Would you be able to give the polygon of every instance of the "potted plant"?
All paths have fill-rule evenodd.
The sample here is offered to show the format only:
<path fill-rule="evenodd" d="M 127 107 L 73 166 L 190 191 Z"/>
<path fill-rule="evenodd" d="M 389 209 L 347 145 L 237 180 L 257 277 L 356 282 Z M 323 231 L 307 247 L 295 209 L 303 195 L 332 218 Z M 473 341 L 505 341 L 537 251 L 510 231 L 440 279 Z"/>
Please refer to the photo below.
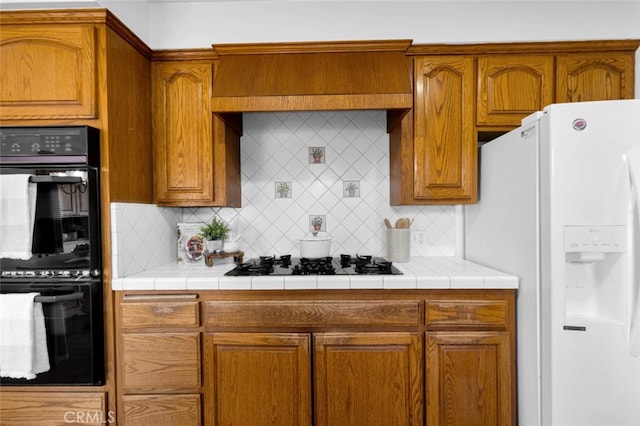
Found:
<path fill-rule="evenodd" d="M 226 239 L 229 233 L 230 229 L 225 222 L 215 216 L 208 225 L 206 225 L 201 228 L 200 233 L 205 240 L 208 252 L 213 252 L 220 251 L 222 248 L 223 240 Z"/>

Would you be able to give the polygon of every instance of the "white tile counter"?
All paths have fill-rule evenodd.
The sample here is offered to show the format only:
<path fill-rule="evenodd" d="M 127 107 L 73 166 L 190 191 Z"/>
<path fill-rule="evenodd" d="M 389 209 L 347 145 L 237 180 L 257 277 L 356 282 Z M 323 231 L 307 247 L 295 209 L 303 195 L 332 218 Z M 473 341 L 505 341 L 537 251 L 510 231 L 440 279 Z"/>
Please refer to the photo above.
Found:
<path fill-rule="evenodd" d="M 112 279 L 112 290 L 260 290 L 341 289 L 518 289 L 519 278 L 478 264 L 454 257 L 412 257 L 410 262 L 394 264 L 404 275 L 344 275 L 294 276 L 261 276 L 245 277 L 225 276 L 224 274 L 235 267 L 232 262 L 216 263 L 211 267 L 207 267 L 203 262 L 195 265 L 179 264 L 170 264 L 128 276 Z"/>

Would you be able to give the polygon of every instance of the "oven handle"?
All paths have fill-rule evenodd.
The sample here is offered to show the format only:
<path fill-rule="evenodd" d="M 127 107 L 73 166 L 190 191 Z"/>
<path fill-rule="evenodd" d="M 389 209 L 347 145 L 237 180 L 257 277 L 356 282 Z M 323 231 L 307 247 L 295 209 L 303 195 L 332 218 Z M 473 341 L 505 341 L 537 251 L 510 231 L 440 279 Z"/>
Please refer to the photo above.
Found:
<path fill-rule="evenodd" d="M 34 302 L 47 303 L 53 303 L 67 301 L 79 300 L 84 298 L 85 296 L 83 292 L 76 292 L 72 293 L 58 296 L 35 296 Z"/>

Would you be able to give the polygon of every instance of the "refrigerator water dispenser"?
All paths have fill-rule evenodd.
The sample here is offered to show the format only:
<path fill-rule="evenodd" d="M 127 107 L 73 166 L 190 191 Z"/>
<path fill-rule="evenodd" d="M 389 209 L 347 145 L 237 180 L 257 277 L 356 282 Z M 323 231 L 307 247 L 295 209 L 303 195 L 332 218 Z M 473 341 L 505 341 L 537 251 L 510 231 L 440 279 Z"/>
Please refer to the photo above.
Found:
<path fill-rule="evenodd" d="M 564 226 L 565 276 L 565 311 L 567 321 L 573 323 L 624 323 L 626 309 L 626 276 L 627 272 L 625 259 L 627 232 L 626 226 Z"/>

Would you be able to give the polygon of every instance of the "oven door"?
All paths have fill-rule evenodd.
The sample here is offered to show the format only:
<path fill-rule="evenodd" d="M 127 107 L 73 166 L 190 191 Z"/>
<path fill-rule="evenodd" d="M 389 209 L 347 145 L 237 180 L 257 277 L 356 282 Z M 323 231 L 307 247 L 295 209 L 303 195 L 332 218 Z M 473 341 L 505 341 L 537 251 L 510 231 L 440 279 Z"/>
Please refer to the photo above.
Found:
<path fill-rule="evenodd" d="M 102 301 L 102 286 L 99 280 L 91 279 L 81 282 L 77 280 L 46 282 L 29 281 L 25 279 L 1 280 L 0 285 L 0 293 L 17 293 L 36 292 L 41 294 L 35 300 L 42 303 L 45 319 L 47 348 L 51 370 L 36 375 L 35 379 L 16 379 L 4 377 L 0 378 L 1 385 L 104 385 L 105 368 L 104 363 L 104 343 Z"/>
<path fill-rule="evenodd" d="M 85 166 L 35 165 L 3 165 L 0 169 L 0 174 L 4 175 L 17 174 L 29 176 L 29 182 L 36 187 L 35 213 L 31 249 L 32 257 L 18 259 L 7 256 L 3 257 L 4 253 L 0 251 L 0 271 L 46 270 L 82 270 L 91 271 L 93 275 L 99 275 L 101 268 L 101 249 L 98 168 Z M 4 249 L 11 248 L 11 241 L 3 242 Z M 3 220 L 0 216 L 0 224 L 4 225 Z"/>

